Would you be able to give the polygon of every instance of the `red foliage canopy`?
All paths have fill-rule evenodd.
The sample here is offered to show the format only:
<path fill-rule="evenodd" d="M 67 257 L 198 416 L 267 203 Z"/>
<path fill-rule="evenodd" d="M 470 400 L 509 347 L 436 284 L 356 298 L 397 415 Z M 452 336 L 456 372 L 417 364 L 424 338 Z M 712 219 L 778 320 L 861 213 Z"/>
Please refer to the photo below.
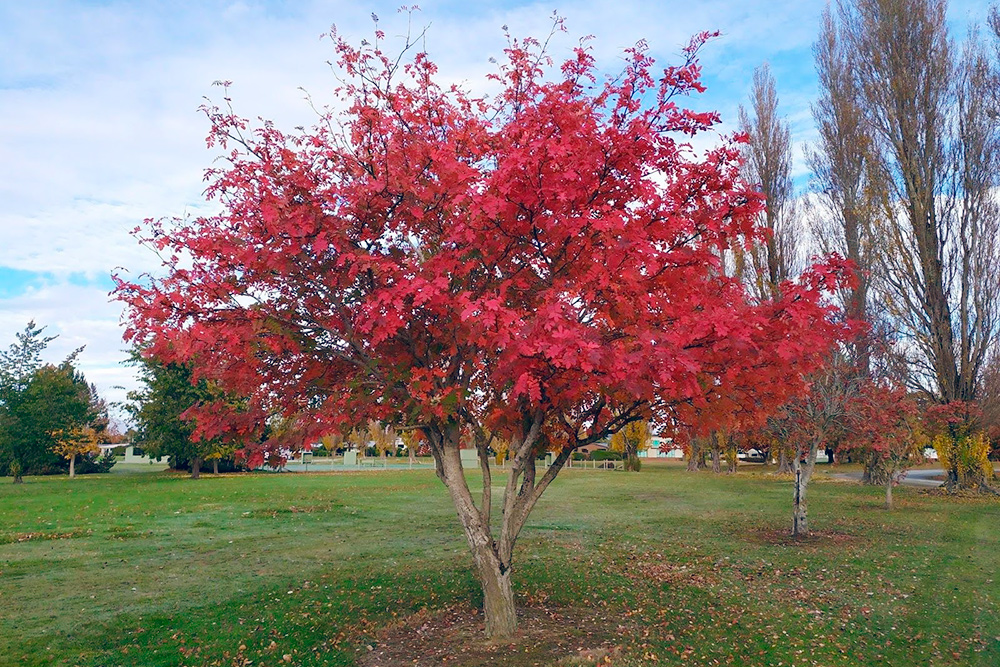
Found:
<path fill-rule="evenodd" d="M 300 438 L 376 420 L 408 423 L 432 432 L 466 419 L 515 436 L 543 427 L 567 449 L 598 439 L 641 416 L 683 418 L 686 410 L 711 408 L 723 414 L 765 412 L 803 389 L 802 375 L 816 368 L 844 329 L 821 296 L 846 278 L 845 262 L 835 258 L 783 287 L 780 301 L 756 303 L 719 266 L 723 250 L 759 237 L 760 195 L 739 180 L 736 140 L 700 155 L 684 141 L 713 127 L 718 116 L 678 107 L 677 97 L 701 90 L 696 52 L 710 34 L 702 34 L 686 49 L 687 61 L 655 78 L 643 45 L 628 51 L 622 74 L 600 83 L 590 51 L 582 46 L 553 76 L 538 42 L 512 40 L 495 78 L 502 92 L 487 100 L 435 83 L 436 67 L 422 52 L 400 66 L 377 43 L 356 48 L 335 37 L 346 111 L 328 114 L 312 129 L 286 135 L 269 123 L 254 128 L 227 108 L 206 107 L 212 126 L 209 143 L 227 149 L 227 166 L 208 171 L 208 196 L 223 206 L 220 214 L 186 221 L 149 222 L 143 240 L 167 257 L 164 278 L 117 283 L 116 295 L 127 305 L 128 338 L 150 343 L 149 352 L 168 360 L 195 360 L 199 373 L 250 399 L 240 415 L 223 406 L 198 406 L 199 431 L 206 436 L 259 429 L 268 414 L 298 419 Z"/>
<path fill-rule="evenodd" d="M 851 430 L 854 437 L 850 439 L 847 449 L 856 448 L 875 452 L 883 459 L 906 457 L 915 448 L 914 441 L 915 433 L 919 428 L 920 407 L 904 386 L 868 379 L 861 388 L 858 395 L 852 403 L 852 419 Z"/>

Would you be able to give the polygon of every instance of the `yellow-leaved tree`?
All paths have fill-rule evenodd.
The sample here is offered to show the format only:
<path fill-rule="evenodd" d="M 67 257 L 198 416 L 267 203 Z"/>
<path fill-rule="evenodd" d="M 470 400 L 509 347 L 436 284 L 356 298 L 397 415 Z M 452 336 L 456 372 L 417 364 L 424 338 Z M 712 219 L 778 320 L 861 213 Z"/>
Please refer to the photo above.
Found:
<path fill-rule="evenodd" d="M 638 421 L 630 423 L 612 436 L 610 450 L 622 453 L 624 457 L 625 470 L 639 472 L 641 464 L 638 457 L 638 453 L 649 449 L 652 439 L 652 435 L 649 423 L 645 421 Z"/>
<path fill-rule="evenodd" d="M 416 454 L 424 438 L 421 432 L 415 428 L 401 431 L 400 436 L 407 451 L 409 460 L 409 465 L 412 466 L 416 461 Z"/>
<path fill-rule="evenodd" d="M 397 433 L 393 426 L 389 425 L 385 425 L 373 420 L 368 423 L 367 435 L 372 444 L 379 453 L 383 461 L 389 451 L 395 453 L 396 449 Z"/>
<path fill-rule="evenodd" d="M 52 449 L 56 454 L 62 456 L 70 461 L 69 475 L 71 479 L 75 477 L 75 463 L 77 456 L 96 455 L 101 451 L 98 445 L 98 435 L 95 429 L 88 426 L 76 427 L 67 430 L 61 429 L 52 432 L 52 437 L 57 441 Z"/>

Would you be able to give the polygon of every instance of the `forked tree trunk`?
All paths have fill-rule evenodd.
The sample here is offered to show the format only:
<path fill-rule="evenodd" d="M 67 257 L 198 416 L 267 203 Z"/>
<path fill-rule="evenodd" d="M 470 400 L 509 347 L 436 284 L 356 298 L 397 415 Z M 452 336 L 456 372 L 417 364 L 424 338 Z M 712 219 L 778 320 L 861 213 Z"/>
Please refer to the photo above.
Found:
<path fill-rule="evenodd" d="M 199 479 L 200 475 L 201 462 L 202 462 L 200 457 L 196 457 L 191 460 L 191 479 Z"/>
<path fill-rule="evenodd" d="M 75 477 L 75 464 L 76 454 L 72 454 L 70 459 L 69 476 L 71 479 Z"/>
<path fill-rule="evenodd" d="M 572 449 L 561 450 L 540 479 L 536 479 L 535 451 L 542 420 L 540 413 L 532 419 L 531 427 L 526 436 L 511 443 L 512 458 L 504 493 L 499 535 L 495 540 L 491 528 L 492 486 L 487 439 L 477 436 L 476 442 L 483 479 L 482 500 L 477 508 L 463 471 L 459 447 L 459 427 L 453 423 L 436 432 L 429 429 L 427 433 L 438 476 L 448 489 L 473 556 L 474 570 L 483 592 L 486 633 L 488 638 L 499 639 L 511 636 L 517 627 L 516 611 L 510 577 L 514 545 L 527 517 L 542 494 L 571 456 Z"/>
<path fill-rule="evenodd" d="M 458 430 L 456 426 L 453 433 L 442 433 L 441 445 L 434 447 L 438 474 L 451 496 L 473 557 L 475 573 L 482 587 L 487 638 L 498 638 L 512 635 L 517 625 L 515 606 L 510 580 L 510 568 L 501 562 L 489 527 L 488 518 L 476 507 L 464 475 L 458 443 Z M 484 479 L 484 485 L 490 482 Z"/>

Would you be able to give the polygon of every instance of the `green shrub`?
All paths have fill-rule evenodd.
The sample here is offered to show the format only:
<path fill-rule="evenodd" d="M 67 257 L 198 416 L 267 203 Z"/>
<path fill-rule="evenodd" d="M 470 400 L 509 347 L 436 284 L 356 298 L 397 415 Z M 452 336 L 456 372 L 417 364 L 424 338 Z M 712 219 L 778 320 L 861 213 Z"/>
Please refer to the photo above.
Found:
<path fill-rule="evenodd" d="M 102 456 L 85 456 L 79 457 L 75 465 L 75 474 L 95 474 L 106 473 L 110 471 L 117 461 L 116 456 L 110 451 L 106 451 Z"/>

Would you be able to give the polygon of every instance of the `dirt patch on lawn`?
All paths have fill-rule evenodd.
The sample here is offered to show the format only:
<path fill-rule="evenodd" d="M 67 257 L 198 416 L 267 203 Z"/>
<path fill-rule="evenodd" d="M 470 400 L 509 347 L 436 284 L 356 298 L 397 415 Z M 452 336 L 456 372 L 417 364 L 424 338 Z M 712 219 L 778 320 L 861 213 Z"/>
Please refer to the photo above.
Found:
<path fill-rule="evenodd" d="M 485 638 L 482 611 L 463 606 L 435 612 L 419 612 L 382 631 L 374 643 L 361 647 L 358 662 L 362 667 L 419 667 L 444 665 L 462 667 L 523 667 L 535 665 L 591 666 L 608 665 L 619 651 L 616 621 L 609 619 L 607 611 L 587 608 L 521 607 L 518 611 L 518 630 L 512 639 L 501 641 L 490 641 Z"/>
<path fill-rule="evenodd" d="M 858 538 L 853 535 L 836 531 L 813 531 L 804 536 L 793 537 L 788 529 L 762 529 L 745 532 L 743 538 L 749 542 L 759 544 L 782 546 L 811 547 L 818 548 L 845 546 L 855 542 Z"/>

